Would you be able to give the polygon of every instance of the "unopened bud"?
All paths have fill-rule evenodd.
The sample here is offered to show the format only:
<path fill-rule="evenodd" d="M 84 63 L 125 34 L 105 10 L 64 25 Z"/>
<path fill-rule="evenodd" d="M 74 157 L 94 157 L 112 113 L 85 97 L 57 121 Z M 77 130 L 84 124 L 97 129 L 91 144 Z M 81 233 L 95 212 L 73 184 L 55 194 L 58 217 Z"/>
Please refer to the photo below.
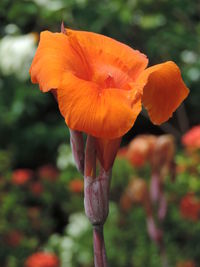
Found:
<path fill-rule="evenodd" d="M 103 225 L 108 215 L 109 209 L 109 191 L 110 187 L 111 171 L 106 172 L 103 170 L 101 170 L 99 176 L 95 179 L 91 177 L 87 176 L 84 177 L 84 198 L 85 212 L 88 218 L 93 225 Z"/>
<path fill-rule="evenodd" d="M 154 148 L 155 140 L 156 142 L 156 137 L 152 135 L 141 135 L 133 139 L 133 141 L 129 144 L 127 153 L 127 157 L 132 165 L 137 167 L 141 167 L 147 162 L 150 160 Z"/>
<path fill-rule="evenodd" d="M 77 169 L 83 174 L 84 172 L 84 145 L 83 136 L 81 132 L 75 131 L 74 130 L 70 130 L 70 141 L 73 155 Z"/>
<path fill-rule="evenodd" d="M 156 143 L 152 159 L 152 165 L 154 169 L 155 170 L 159 170 L 164 167 L 169 168 L 170 168 L 170 165 L 174 158 L 175 150 L 175 146 L 174 139 L 172 135 L 163 135 L 159 137 L 158 136 Z"/>
<path fill-rule="evenodd" d="M 104 170 L 107 171 L 112 168 L 114 161 L 121 143 L 121 138 L 114 139 L 108 140 L 110 139 L 104 139 L 96 138 L 96 147 L 97 157 L 99 160 Z"/>

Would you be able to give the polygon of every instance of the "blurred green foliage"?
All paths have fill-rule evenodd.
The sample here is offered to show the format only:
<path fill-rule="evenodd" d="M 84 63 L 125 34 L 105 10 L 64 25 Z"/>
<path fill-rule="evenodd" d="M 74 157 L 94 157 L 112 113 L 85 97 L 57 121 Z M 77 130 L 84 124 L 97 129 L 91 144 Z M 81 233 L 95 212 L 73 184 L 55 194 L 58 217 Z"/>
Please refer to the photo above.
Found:
<path fill-rule="evenodd" d="M 176 0 L 101 0 L 0 0 L 0 40 L 7 36 L 18 36 L 34 32 L 38 33 L 45 29 L 52 31 L 60 31 L 60 26 L 62 19 L 68 27 L 102 33 L 117 39 L 147 54 L 151 65 L 168 60 L 173 60 L 180 66 L 184 79 L 191 90 L 191 94 L 186 101 L 186 108 L 189 118 L 190 125 L 199 123 L 199 109 L 200 95 L 199 91 L 200 73 L 200 6 L 197 0 Z M 12 155 L 12 166 L 36 166 L 42 163 L 55 161 L 58 144 L 68 140 L 67 128 L 57 109 L 56 104 L 52 96 L 42 94 L 37 90 L 38 86 L 31 84 L 29 79 L 20 80 L 13 74 L 6 75 L 0 70 L 0 148 L 10 151 Z M 159 133 L 163 132 L 148 122 L 140 115 L 133 130 L 127 136 L 128 140 L 133 134 L 148 131 Z M 182 117 L 178 121 L 175 115 L 171 122 L 178 129 L 181 120 L 187 121 L 187 117 Z M 19 61 L 17 56 L 13 58 L 13 62 Z M 20 70 L 24 69 L 25 65 L 22 65 Z"/>

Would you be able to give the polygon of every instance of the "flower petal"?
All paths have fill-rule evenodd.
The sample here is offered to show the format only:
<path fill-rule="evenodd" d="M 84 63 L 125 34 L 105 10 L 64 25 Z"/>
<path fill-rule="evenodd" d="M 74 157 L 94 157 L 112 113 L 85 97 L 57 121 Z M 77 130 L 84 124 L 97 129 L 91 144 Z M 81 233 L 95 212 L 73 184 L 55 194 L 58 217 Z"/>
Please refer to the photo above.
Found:
<path fill-rule="evenodd" d="M 172 115 L 172 114 L 178 107 L 187 96 L 189 92 L 188 88 L 187 88 L 182 79 L 180 71 L 178 67 L 174 62 L 168 61 L 169 62 L 162 63 L 146 69 L 137 81 L 138 85 L 140 84 L 143 89 L 143 94 L 142 101 L 144 106 L 147 110 L 151 120 L 155 124 L 160 124 L 168 120 Z"/>
<path fill-rule="evenodd" d="M 71 74 L 65 74 L 65 75 L 61 84 L 57 91 L 59 108 L 67 124 L 71 129 L 84 132 L 94 136 L 108 139 L 112 139 L 120 137 L 126 133 L 131 128 L 141 109 L 141 96 L 140 98 L 134 90 L 123 90 L 112 88 L 102 90 L 96 83 L 85 81 L 76 77 Z"/>
<path fill-rule="evenodd" d="M 107 171 L 111 169 L 118 151 L 121 142 L 121 138 L 113 139 L 111 140 L 107 139 L 97 138 L 96 140 L 96 144 L 97 156 L 103 168 Z"/>
<path fill-rule="evenodd" d="M 148 60 L 146 56 L 138 51 L 133 49 L 126 45 L 106 36 L 99 34 L 90 32 L 80 31 L 76 31 L 67 29 L 67 35 L 74 50 L 76 50 L 78 54 L 84 56 L 87 60 L 90 65 L 93 72 L 91 79 L 94 81 L 105 80 L 105 77 L 108 77 L 108 73 L 114 80 L 117 88 L 122 88 L 130 79 L 135 80 L 138 76 L 146 67 L 148 63 Z"/>
<path fill-rule="evenodd" d="M 48 31 L 43 31 L 40 36 L 40 42 L 31 66 L 30 71 L 31 78 L 33 83 L 39 83 L 41 89 L 44 93 L 52 89 L 57 89 L 63 74 L 66 71 L 74 73 L 79 77 L 84 79 L 88 78 L 86 72 L 84 69 L 82 60 L 76 53 L 72 48 L 66 35 L 62 33 L 52 33 Z"/>

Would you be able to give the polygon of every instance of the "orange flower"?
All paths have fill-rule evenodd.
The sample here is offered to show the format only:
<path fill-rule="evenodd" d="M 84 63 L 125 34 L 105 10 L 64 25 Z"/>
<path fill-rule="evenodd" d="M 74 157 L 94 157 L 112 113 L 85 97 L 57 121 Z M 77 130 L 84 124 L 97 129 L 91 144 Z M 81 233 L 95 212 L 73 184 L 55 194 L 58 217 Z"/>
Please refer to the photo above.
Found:
<path fill-rule="evenodd" d="M 38 83 L 42 92 L 47 92 L 53 89 L 57 97 L 59 108 L 66 122 L 70 129 L 80 131 L 99 138 L 108 139 L 120 138 L 132 127 L 137 117 L 141 110 L 141 103 L 146 108 L 153 123 L 160 124 L 168 120 L 176 109 L 187 96 L 189 91 L 182 80 L 180 71 L 176 64 L 170 61 L 147 68 L 148 60 L 146 56 L 138 51 L 131 48 L 124 44 L 105 36 L 96 33 L 66 29 L 62 29 L 62 33 L 53 33 L 46 31 L 41 33 L 39 46 L 31 66 L 30 71 L 31 78 L 33 83 Z"/>
<path fill-rule="evenodd" d="M 17 169 L 13 171 L 12 178 L 12 183 L 16 185 L 23 185 L 27 183 L 33 176 L 33 172 L 31 170 L 27 169 Z"/>
<path fill-rule="evenodd" d="M 40 252 L 33 254 L 30 256 L 28 258 L 25 263 L 25 267 L 59 267 L 59 261 L 56 255 L 55 255 L 51 253 L 43 252 Z"/>
<path fill-rule="evenodd" d="M 75 179 L 71 181 L 70 180 L 69 187 L 70 191 L 74 193 L 79 193 L 83 192 L 84 185 L 83 180 L 79 179 Z"/>
<path fill-rule="evenodd" d="M 180 205 L 180 210 L 181 214 L 184 218 L 189 219 L 195 221 L 197 221 L 199 217 L 200 213 L 200 202 L 195 196 L 193 193 L 188 193 L 187 195 L 182 198 Z"/>
<path fill-rule="evenodd" d="M 191 129 L 182 137 L 182 141 L 183 145 L 189 148 L 195 149 L 199 149 L 200 147 L 200 125 L 196 126 L 195 126 Z"/>

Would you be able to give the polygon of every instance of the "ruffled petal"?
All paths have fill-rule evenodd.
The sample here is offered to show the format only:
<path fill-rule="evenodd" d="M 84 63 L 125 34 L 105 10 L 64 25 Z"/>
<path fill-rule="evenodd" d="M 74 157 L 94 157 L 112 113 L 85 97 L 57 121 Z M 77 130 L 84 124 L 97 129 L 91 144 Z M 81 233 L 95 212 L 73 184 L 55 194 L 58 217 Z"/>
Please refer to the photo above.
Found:
<path fill-rule="evenodd" d="M 131 128 L 141 109 L 141 97 L 138 97 L 137 92 L 130 90 L 122 90 L 114 88 L 104 89 L 99 88 L 97 84 L 95 83 L 82 80 L 71 74 L 66 74 L 60 86 L 57 91 L 58 101 L 59 107 L 61 112 L 64 117 L 67 124 L 71 129 L 84 132 L 93 136 L 108 139 L 112 139 L 120 137 L 126 133 Z"/>
<path fill-rule="evenodd" d="M 146 56 L 138 51 L 133 49 L 128 46 L 113 39 L 96 33 L 81 31 L 76 31 L 68 29 L 66 31 L 70 42 L 73 48 L 80 56 L 85 58 L 90 66 L 92 71 L 91 76 L 91 80 L 98 83 L 102 83 L 109 76 L 113 78 L 113 87 L 124 89 L 126 83 L 136 79 L 141 72 L 145 69 L 148 63 L 148 60 Z"/>
<path fill-rule="evenodd" d="M 57 89 L 62 78 L 63 73 L 68 72 L 74 73 L 76 75 L 81 78 L 86 79 L 88 78 L 81 59 L 72 48 L 66 35 L 62 33 L 52 33 L 48 31 L 41 32 L 39 45 L 32 63 L 30 70 L 31 79 L 33 83 L 38 83 L 42 91 L 46 92 L 52 89 Z"/>
<path fill-rule="evenodd" d="M 166 121 L 171 117 L 173 113 L 187 96 L 189 91 L 182 79 L 180 71 L 178 67 L 174 62 L 168 61 L 169 62 L 162 63 L 146 69 L 140 76 L 136 83 L 132 85 L 136 89 L 142 93 L 142 89 L 143 91 L 142 101 L 144 106 L 147 110 L 151 120 L 155 124 L 160 124 Z"/>

